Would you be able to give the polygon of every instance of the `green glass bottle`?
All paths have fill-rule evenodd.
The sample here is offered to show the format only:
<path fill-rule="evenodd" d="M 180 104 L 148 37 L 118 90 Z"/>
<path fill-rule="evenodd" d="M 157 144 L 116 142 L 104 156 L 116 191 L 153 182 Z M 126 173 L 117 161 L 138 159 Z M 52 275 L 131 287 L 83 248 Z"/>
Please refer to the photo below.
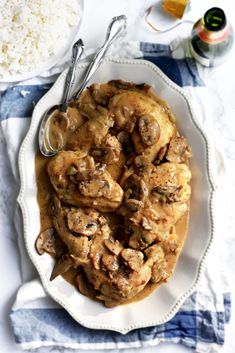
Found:
<path fill-rule="evenodd" d="M 213 67 L 221 64 L 225 62 L 232 48 L 233 44 L 234 35 L 233 30 L 231 26 L 227 21 L 225 14 L 223 10 L 217 7 L 213 7 L 206 12 L 202 19 L 199 19 L 194 25 L 192 31 L 190 43 L 190 50 L 193 57 L 201 64 L 208 67 Z"/>

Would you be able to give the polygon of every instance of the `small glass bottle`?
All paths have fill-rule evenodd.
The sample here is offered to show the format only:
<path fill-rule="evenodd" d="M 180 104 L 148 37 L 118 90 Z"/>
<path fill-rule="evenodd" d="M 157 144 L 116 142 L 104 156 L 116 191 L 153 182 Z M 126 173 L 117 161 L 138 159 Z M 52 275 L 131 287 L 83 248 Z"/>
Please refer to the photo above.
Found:
<path fill-rule="evenodd" d="M 227 21 L 225 14 L 223 10 L 217 7 L 213 7 L 206 12 L 202 19 L 199 19 L 194 25 L 192 31 L 190 43 L 190 50 L 192 55 L 198 62 L 204 66 L 209 67 L 213 67 L 221 64 L 225 62 L 232 48 L 234 36 L 232 27 Z"/>

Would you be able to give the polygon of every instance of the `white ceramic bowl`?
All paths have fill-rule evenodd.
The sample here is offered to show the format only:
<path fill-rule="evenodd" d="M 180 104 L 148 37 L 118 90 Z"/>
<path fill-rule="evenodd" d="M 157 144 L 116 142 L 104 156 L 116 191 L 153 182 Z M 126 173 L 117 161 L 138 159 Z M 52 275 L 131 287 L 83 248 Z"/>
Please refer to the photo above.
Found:
<path fill-rule="evenodd" d="M 24 236 L 28 253 L 39 274 L 46 292 L 56 301 L 68 311 L 75 320 L 86 327 L 100 329 L 108 329 L 124 333 L 137 328 L 161 324 L 169 320 L 177 311 L 185 299 L 195 290 L 204 266 L 205 259 L 210 247 L 213 237 L 213 185 L 210 167 L 210 157 L 208 141 L 194 115 L 188 98 L 183 90 L 167 78 L 155 65 L 143 60 L 118 60 L 106 59 L 96 73 L 90 83 L 95 82 L 104 82 L 114 79 L 121 79 L 138 83 L 147 83 L 151 85 L 155 93 L 167 101 L 176 115 L 178 129 L 188 140 L 193 152 L 193 157 L 191 161 L 192 176 L 192 189 L 190 221 L 188 234 L 176 267 L 175 271 L 169 281 L 144 300 L 131 304 L 110 309 L 80 294 L 76 288 L 67 282 L 60 276 L 50 283 L 49 279 L 53 265 L 53 259 L 47 254 L 39 256 L 35 249 L 35 241 L 40 229 L 39 210 L 36 197 L 36 187 L 34 163 L 37 146 L 37 136 L 40 120 L 43 114 L 47 109 L 60 101 L 62 97 L 62 93 L 66 72 L 62 73 L 54 85 L 35 107 L 30 128 L 21 148 L 19 158 L 19 164 L 21 180 L 21 188 L 18 200 L 22 210 L 24 225 Z M 85 63 L 77 68 L 77 84 L 82 76 L 86 67 Z"/>
<path fill-rule="evenodd" d="M 37 68 L 29 72 L 21 73 L 23 74 L 9 75 L 4 75 L 6 76 L 0 78 L 0 82 L 4 82 L 9 83 L 14 82 L 18 82 L 29 79 L 33 77 L 39 76 L 40 74 L 44 73 L 50 69 L 58 63 L 63 61 L 64 58 L 67 57 L 67 52 L 71 53 L 71 49 L 73 44 L 79 37 L 79 30 L 81 23 L 83 14 L 84 4 L 83 0 L 77 0 L 79 9 L 79 17 L 78 24 L 75 26 L 71 28 L 70 34 L 67 42 L 64 46 L 60 48 L 59 52 L 55 55 L 49 58 L 45 61 L 38 64 Z"/>

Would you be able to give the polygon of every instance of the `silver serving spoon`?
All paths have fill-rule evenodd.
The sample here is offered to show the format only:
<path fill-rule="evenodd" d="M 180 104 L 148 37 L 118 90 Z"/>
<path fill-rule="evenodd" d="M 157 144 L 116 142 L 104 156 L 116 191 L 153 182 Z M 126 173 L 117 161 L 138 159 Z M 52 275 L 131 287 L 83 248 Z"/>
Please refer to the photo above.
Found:
<path fill-rule="evenodd" d="M 126 27 L 126 20 L 127 20 L 125 15 L 122 15 L 112 18 L 111 22 L 109 25 L 106 36 L 106 40 L 102 46 L 98 51 L 90 64 L 87 69 L 84 77 L 81 83 L 77 92 L 73 96 L 73 100 L 78 99 L 91 78 L 99 67 L 108 49 L 113 42 L 119 37 L 124 34 Z M 50 131 L 46 127 L 48 120 L 54 109 L 51 113 L 50 110 L 47 112 L 47 116 L 44 116 L 40 127 L 39 134 L 39 144 L 40 150 L 42 154 L 49 157 L 54 155 L 60 151 L 63 147 L 63 145 L 56 149 L 51 146 L 48 132 Z"/>
<path fill-rule="evenodd" d="M 113 17 L 110 23 L 107 31 L 106 38 L 104 43 L 98 51 L 92 61 L 88 67 L 84 77 L 81 83 L 77 92 L 73 95 L 73 99 L 78 99 L 91 78 L 97 70 L 102 62 L 103 59 L 108 49 L 113 43 L 117 38 L 124 34 L 126 27 L 127 23 L 127 19 L 125 15 L 121 15 L 119 16 Z"/>
<path fill-rule="evenodd" d="M 39 129 L 39 147 L 41 152 L 44 156 L 49 157 L 54 155 L 62 148 L 56 149 L 50 144 L 49 131 L 50 118 L 57 112 L 64 113 L 62 116 L 66 119 L 66 114 L 69 102 L 69 98 L 72 86 L 73 86 L 75 78 L 75 73 L 77 64 L 84 50 L 84 45 L 82 39 L 80 39 L 76 42 L 75 42 L 72 48 L 72 52 L 71 65 L 67 74 L 66 79 L 64 90 L 63 94 L 62 103 L 54 106 L 44 113 Z"/>

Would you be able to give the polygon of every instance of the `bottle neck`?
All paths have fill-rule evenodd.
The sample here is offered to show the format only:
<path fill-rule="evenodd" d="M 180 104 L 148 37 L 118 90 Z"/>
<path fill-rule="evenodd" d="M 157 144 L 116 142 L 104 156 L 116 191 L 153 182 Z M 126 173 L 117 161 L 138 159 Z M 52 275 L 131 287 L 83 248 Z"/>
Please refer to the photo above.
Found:
<path fill-rule="evenodd" d="M 210 44 L 216 44 L 220 43 L 224 41 L 228 38 L 229 34 L 229 26 L 227 26 L 227 21 L 224 13 L 222 9 L 218 8 L 212 8 L 207 11 L 203 17 L 197 24 L 195 29 L 197 34 L 203 42 Z"/>

